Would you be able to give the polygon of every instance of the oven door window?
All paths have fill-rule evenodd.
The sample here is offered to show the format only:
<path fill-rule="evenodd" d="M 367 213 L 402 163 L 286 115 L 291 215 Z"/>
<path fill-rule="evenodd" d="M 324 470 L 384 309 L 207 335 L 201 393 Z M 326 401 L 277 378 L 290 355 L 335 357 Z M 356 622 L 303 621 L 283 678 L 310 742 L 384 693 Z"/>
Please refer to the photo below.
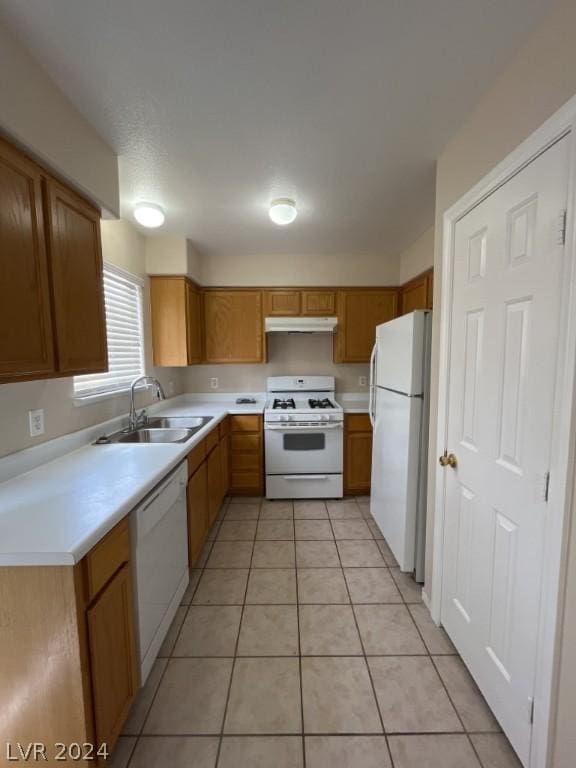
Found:
<path fill-rule="evenodd" d="M 307 451 L 320 451 L 325 449 L 326 445 L 326 436 L 323 432 L 314 433 L 287 433 L 283 434 L 283 450 L 296 452 Z"/>

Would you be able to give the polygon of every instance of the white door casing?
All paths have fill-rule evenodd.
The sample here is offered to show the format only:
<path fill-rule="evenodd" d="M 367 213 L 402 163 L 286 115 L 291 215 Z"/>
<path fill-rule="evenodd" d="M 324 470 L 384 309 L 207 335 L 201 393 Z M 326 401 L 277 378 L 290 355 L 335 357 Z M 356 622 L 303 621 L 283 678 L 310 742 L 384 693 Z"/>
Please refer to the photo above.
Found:
<path fill-rule="evenodd" d="M 529 764 L 531 744 L 531 705 L 535 687 L 543 550 L 547 519 L 546 488 L 550 464 L 564 258 L 559 226 L 567 204 L 570 139 L 565 136 L 462 217 L 454 226 L 453 272 L 446 447 L 458 457 L 457 469 L 445 468 L 444 540 L 441 619 L 525 765 Z"/>

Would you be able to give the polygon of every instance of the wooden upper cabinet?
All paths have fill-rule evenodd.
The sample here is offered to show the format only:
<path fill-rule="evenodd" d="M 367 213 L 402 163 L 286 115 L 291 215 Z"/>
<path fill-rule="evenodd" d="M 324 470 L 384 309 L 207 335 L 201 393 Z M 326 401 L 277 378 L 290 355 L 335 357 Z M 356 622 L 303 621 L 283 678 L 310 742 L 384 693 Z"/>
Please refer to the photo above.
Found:
<path fill-rule="evenodd" d="M 264 292 L 265 316 L 296 316 L 300 315 L 301 309 L 301 295 L 299 290 L 269 290 Z"/>
<path fill-rule="evenodd" d="M 202 362 L 202 299 L 201 292 L 191 282 L 187 281 L 186 286 L 186 306 L 187 328 L 187 349 L 188 365 Z"/>
<path fill-rule="evenodd" d="M 415 310 L 432 309 L 432 296 L 433 270 L 429 270 L 400 287 L 400 314 L 406 314 Z"/>
<path fill-rule="evenodd" d="M 7 143 L 0 141 L 0 381 L 21 377 L 31 377 L 49 375 L 55 371 L 48 271 L 42 208 L 42 181 L 40 169 Z"/>
<path fill-rule="evenodd" d="M 334 362 L 347 363 L 360 363 L 369 362 L 375 339 L 375 329 L 377 325 L 388 321 L 397 316 L 398 300 L 398 291 L 395 287 L 381 289 L 352 289 L 339 291 L 337 295 L 337 306 L 338 326 L 335 342 Z"/>
<path fill-rule="evenodd" d="M 155 366 L 184 366 L 201 362 L 202 356 L 202 333 L 201 294 L 198 288 L 185 277 L 165 277 L 155 276 L 150 278 L 151 321 L 152 327 L 153 358 Z"/>
<path fill-rule="evenodd" d="M 52 280 L 53 307 L 58 365 L 59 372 L 69 374 L 98 372 L 107 370 L 107 346 L 102 269 L 102 255 L 100 235 L 100 213 L 74 192 L 48 177 L 45 181 L 49 261 Z"/>
<path fill-rule="evenodd" d="M 306 316 L 329 316 L 334 315 L 335 311 L 336 299 L 335 292 L 326 290 L 302 290 L 302 314 Z"/>
<path fill-rule="evenodd" d="M 262 292 L 254 290 L 237 290 L 211 289 L 204 292 L 205 363 L 263 363 L 263 327 Z"/>

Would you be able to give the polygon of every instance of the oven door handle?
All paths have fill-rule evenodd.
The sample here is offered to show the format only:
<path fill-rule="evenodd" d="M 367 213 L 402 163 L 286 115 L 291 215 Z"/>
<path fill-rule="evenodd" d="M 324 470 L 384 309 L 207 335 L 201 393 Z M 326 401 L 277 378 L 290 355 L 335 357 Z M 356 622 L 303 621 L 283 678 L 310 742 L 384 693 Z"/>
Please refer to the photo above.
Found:
<path fill-rule="evenodd" d="M 328 480 L 328 475 L 285 475 L 282 480 L 291 481 L 297 481 L 308 480 L 312 481 L 323 480 Z"/>
<path fill-rule="evenodd" d="M 265 429 L 273 431 L 283 431 L 287 432 L 306 431 L 315 431 L 331 429 L 342 429 L 342 422 L 337 424 L 328 424 L 308 425 L 288 426 L 284 425 L 280 426 L 270 425 L 266 425 Z"/>

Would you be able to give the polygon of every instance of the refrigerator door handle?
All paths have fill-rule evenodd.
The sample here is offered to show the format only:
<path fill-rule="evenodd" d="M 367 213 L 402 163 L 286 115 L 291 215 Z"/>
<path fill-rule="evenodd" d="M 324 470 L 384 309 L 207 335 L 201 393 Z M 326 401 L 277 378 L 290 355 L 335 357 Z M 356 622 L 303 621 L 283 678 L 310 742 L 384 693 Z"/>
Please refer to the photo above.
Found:
<path fill-rule="evenodd" d="M 377 341 L 376 341 L 371 353 L 370 364 L 370 382 L 369 405 L 369 416 L 372 427 L 374 428 L 375 424 L 375 412 L 374 408 L 375 400 L 375 371 L 377 351 Z"/>

